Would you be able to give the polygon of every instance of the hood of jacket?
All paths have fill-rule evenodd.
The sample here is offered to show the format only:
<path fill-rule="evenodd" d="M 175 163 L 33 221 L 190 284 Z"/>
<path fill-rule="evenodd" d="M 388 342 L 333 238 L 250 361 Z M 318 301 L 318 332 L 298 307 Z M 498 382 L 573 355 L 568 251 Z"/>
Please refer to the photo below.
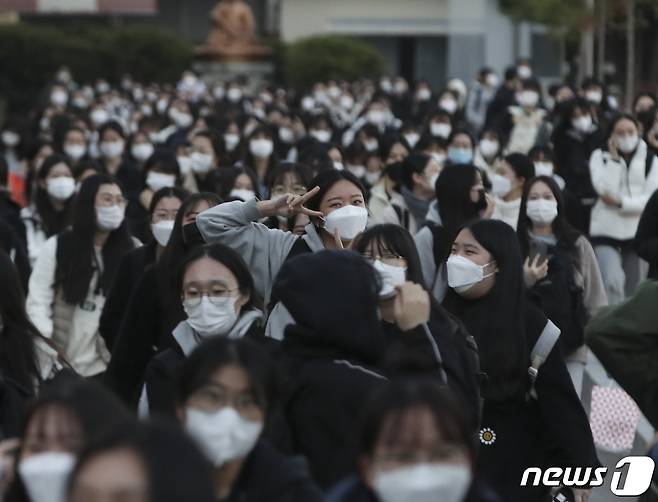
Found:
<path fill-rule="evenodd" d="M 356 253 L 348 251 L 321 251 L 314 253 L 305 253 L 287 261 L 281 269 L 274 285 L 274 292 L 293 317 L 295 324 L 286 328 L 284 345 L 291 349 L 300 349 L 304 351 L 367 362 L 377 361 L 385 347 L 378 317 L 378 279 L 372 266 Z"/>

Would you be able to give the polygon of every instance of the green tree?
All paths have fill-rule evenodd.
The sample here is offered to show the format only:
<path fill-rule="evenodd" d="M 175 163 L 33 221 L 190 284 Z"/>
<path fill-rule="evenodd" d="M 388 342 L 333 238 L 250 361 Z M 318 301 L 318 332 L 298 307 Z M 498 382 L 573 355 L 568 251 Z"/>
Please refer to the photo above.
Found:
<path fill-rule="evenodd" d="M 384 64 L 382 56 L 377 50 L 367 43 L 356 39 L 336 36 L 317 36 L 299 40 L 286 47 L 281 54 L 284 67 L 284 74 L 288 84 L 301 87 L 309 86 L 318 81 L 325 81 L 331 79 L 343 79 L 352 80 L 365 77 L 375 78 L 383 74 Z"/>

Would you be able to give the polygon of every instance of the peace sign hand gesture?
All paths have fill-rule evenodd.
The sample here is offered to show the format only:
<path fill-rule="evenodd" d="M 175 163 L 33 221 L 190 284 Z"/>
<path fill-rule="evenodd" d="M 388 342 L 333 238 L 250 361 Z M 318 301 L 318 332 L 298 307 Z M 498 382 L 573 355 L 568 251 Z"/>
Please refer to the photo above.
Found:
<path fill-rule="evenodd" d="M 287 194 L 271 200 L 258 202 L 257 207 L 262 217 L 279 216 L 289 218 L 298 214 L 305 214 L 311 217 L 323 217 L 323 213 L 309 209 L 304 204 L 317 193 L 321 189 L 317 186 L 308 191 L 303 195 Z"/>

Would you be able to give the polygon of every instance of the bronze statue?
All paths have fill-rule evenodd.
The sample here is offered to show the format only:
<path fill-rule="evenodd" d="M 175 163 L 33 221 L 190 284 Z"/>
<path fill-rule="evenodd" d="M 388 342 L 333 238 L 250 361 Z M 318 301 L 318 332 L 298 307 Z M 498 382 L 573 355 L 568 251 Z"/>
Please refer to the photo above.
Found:
<path fill-rule="evenodd" d="M 271 50 L 267 47 L 257 44 L 254 37 L 254 18 L 251 8 L 242 0 L 221 0 L 212 11 L 210 15 L 213 26 L 209 35 L 205 46 L 197 48 L 197 54 L 224 60 L 237 59 L 249 59 L 270 54 Z"/>

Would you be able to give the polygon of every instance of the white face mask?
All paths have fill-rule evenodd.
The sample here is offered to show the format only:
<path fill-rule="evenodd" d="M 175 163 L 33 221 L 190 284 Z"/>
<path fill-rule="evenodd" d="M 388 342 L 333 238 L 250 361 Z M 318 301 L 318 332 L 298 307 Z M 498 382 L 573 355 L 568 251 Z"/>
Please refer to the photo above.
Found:
<path fill-rule="evenodd" d="M 533 76 L 532 75 L 533 73 L 531 68 L 527 66 L 519 66 L 517 69 L 518 76 L 522 79 L 528 79 Z"/>
<path fill-rule="evenodd" d="M 109 115 L 107 111 L 103 109 L 96 109 L 90 112 L 90 117 L 92 121 L 97 127 L 103 124 L 109 120 Z"/>
<path fill-rule="evenodd" d="M 63 148 L 65 154 L 69 157 L 74 161 L 77 161 L 85 155 L 86 149 L 85 145 L 77 144 L 65 144 Z"/>
<path fill-rule="evenodd" d="M 542 161 L 537 161 L 534 163 L 535 171 L 535 175 L 538 176 L 549 176 L 549 177 L 553 175 L 554 169 L 552 162 Z"/>
<path fill-rule="evenodd" d="M 421 136 L 417 133 L 408 133 L 404 135 L 403 135 L 405 139 L 411 148 L 414 148 L 415 146 L 418 142 Z"/>
<path fill-rule="evenodd" d="M 237 189 L 233 188 L 229 195 L 232 197 L 236 197 L 244 201 L 248 201 L 254 199 L 256 196 L 254 190 L 244 189 Z"/>
<path fill-rule="evenodd" d="M 285 127 L 283 127 L 279 129 L 279 138 L 282 142 L 287 143 L 292 143 L 294 139 L 294 133 L 292 129 Z"/>
<path fill-rule="evenodd" d="M 485 81 L 488 86 L 493 88 L 497 87 L 499 83 L 499 79 L 497 75 L 493 73 L 490 73 L 486 75 Z"/>
<path fill-rule="evenodd" d="M 100 230 L 105 231 L 113 231 L 120 227 L 123 222 L 125 213 L 125 206 L 114 205 L 109 207 L 96 207 L 97 223 Z"/>
<path fill-rule="evenodd" d="M 2 141 L 5 146 L 9 147 L 13 147 L 17 146 L 20 141 L 20 136 L 16 133 L 12 131 L 4 131 L 2 134 Z"/>
<path fill-rule="evenodd" d="M 75 181 L 72 177 L 66 176 L 58 176 L 60 177 L 52 178 L 47 180 L 47 191 L 50 196 L 57 200 L 62 201 L 68 200 L 72 196 L 75 191 Z"/>
<path fill-rule="evenodd" d="M 462 502 L 471 484 L 472 474 L 466 465 L 435 463 L 437 464 L 420 463 L 409 467 L 398 468 L 390 471 L 378 472 L 375 476 L 374 487 L 378 500 L 386 502 Z"/>
<path fill-rule="evenodd" d="M 430 89 L 426 88 L 422 88 L 417 91 L 416 96 L 419 101 L 426 101 L 430 99 L 432 94 Z"/>
<path fill-rule="evenodd" d="M 451 125 L 446 123 L 436 122 L 432 122 L 430 125 L 430 132 L 432 136 L 439 137 L 446 139 L 450 136 L 452 129 Z"/>
<path fill-rule="evenodd" d="M 525 90 L 520 92 L 517 96 L 517 100 L 521 106 L 526 107 L 532 107 L 536 106 L 539 100 L 539 94 L 535 91 L 529 90 Z"/>
<path fill-rule="evenodd" d="M 317 139 L 319 142 L 324 143 L 328 143 L 331 139 L 332 134 L 331 131 L 327 130 L 312 130 L 311 132 L 310 130 L 310 135 Z"/>
<path fill-rule="evenodd" d="M 154 237 L 158 243 L 161 247 L 165 247 L 169 241 L 171 235 L 173 230 L 174 224 L 174 220 L 163 220 L 151 225 L 151 230 Z"/>
<path fill-rule="evenodd" d="M 315 104 L 315 102 L 313 98 L 308 96 L 302 99 L 301 102 L 302 109 L 306 111 L 309 111 L 314 108 Z"/>
<path fill-rule="evenodd" d="M 495 271 L 485 275 L 483 270 L 491 263 L 481 266 L 462 256 L 453 254 L 448 258 L 446 265 L 447 269 L 448 281 L 449 286 L 455 290 L 459 294 L 466 292 L 473 286 L 488 277 L 495 274 Z"/>
<path fill-rule="evenodd" d="M 366 171 L 364 175 L 364 179 L 368 184 L 372 186 L 376 184 L 379 180 L 381 175 L 381 173 L 377 171 Z"/>
<path fill-rule="evenodd" d="M 357 165 L 347 164 L 347 169 L 358 178 L 362 178 L 365 174 L 366 170 L 365 166 L 361 165 Z"/>
<path fill-rule="evenodd" d="M 403 285 L 406 281 L 406 275 L 407 267 L 401 267 L 389 265 L 379 260 L 375 260 L 372 265 L 379 274 L 382 285 L 379 294 L 380 298 L 389 298 L 394 296 L 396 287 Z"/>
<path fill-rule="evenodd" d="M 639 136 L 635 134 L 628 136 L 617 136 L 617 141 L 618 149 L 623 153 L 631 153 L 636 149 L 639 142 Z"/>
<path fill-rule="evenodd" d="M 57 90 L 51 94 L 51 102 L 53 105 L 60 106 L 65 106 L 68 101 L 68 95 L 65 91 Z"/>
<path fill-rule="evenodd" d="M 348 110 L 352 108 L 354 104 L 354 99 L 350 96 L 342 96 L 340 100 L 340 104 L 342 108 Z"/>
<path fill-rule="evenodd" d="M 485 138 L 481 140 L 479 144 L 479 148 L 481 153 L 484 157 L 490 157 L 494 155 L 498 152 L 499 146 L 499 141 L 490 140 Z"/>
<path fill-rule="evenodd" d="M 188 433 L 198 444 L 213 464 L 218 467 L 230 461 L 246 457 L 256 444 L 263 428 L 263 423 L 244 419 L 233 407 L 226 407 L 212 413 L 190 408 L 186 408 L 186 419 L 185 428 Z"/>
<path fill-rule="evenodd" d="M 240 136 L 237 134 L 225 134 L 224 137 L 225 146 L 227 151 L 231 152 L 236 148 L 240 141 Z"/>
<path fill-rule="evenodd" d="M 368 152 L 372 152 L 376 151 L 379 147 L 378 141 L 375 139 L 369 139 L 371 140 L 366 140 L 363 144 L 365 148 Z"/>
<path fill-rule="evenodd" d="M 146 179 L 146 184 L 151 190 L 155 192 L 162 188 L 175 186 L 176 177 L 171 174 L 167 174 L 150 171 Z"/>
<path fill-rule="evenodd" d="M 575 129 L 583 133 L 590 133 L 592 126 L 592 119 L 590 115 L 584 115 L 572 120 L 572 124 Z"/>
<path fill-rule="evenodd" d="M 587 91 L 586 90 L 585 95 L 586 100 L 592 103 L 596 104 L 600 104 L 602 100 L 603 96 L 601 91 Z"/>
<path fill-rule="evenodd" d="M 431 157 L 442 167 L 447 159 L 447 156 L 443 153 L 435 152 L 431 152 Z"/>
<path fill-rule="evenodd" d="M 194 120 L 192 115 L 173 109 L 170 113 L 170 117 L 178 128 L 184 129 L 190 127 Z"/>
<path fill-rule="evenodd" d="M 511 181 L 507 178 L 498 174 L 493 174 L 491 178 L 492 188 L 492 193 L 497 197 L 501 198 L 509 194 L 512 189 L 512 185 Z"/>
<path fill-rule="evenodd" d="M 534 200 L 528 200 L 526 214 L 534 224 L 551 224 L 556 218 L 558 213 L 557 202 L 553 200 L 538 199 Z"/>
<path fill-rule="evenodd" d="M 123 153 L 124 149 L 124 142 L 120 140 L 119 141 L 105 142 L 100 143 L 99 149 L 103 156 L 108 159 L 112 159 L 120 157 Z"/>
<path fill-rule="evenodd" d="M 458 105 L 457 101 L 453 99 L 449 98 L 442 98 L 439 103 L 439 107 L 444 110 L 450 114 L 454 114 L 457 111 Z"/>
<path fill-rule="evenodd" d="M 263 159 L 267 158 L 272 154 L 273 150 L 273 144 L 272 140 L 263 138 L 265 139 L 252 139 L 250 142 L 250 151 L 253 156 L 257 158 Z"/>
<path fill-rule="evenodd" d="M 342 207 L 331 212 L 326 216 L 325 230 L 333 236 L 337 229 L 340 238 L 349 241 L 353 239 L 359 234 L 365 230 L 368 218 L 368 211 L 363 207 L 354 206 L 350 204 Z"/>
<path fill-rule="evenodd" d="M 382 110 L 377 109 L 373 109 L 367 112 L 367 119 L 370 123 L 378 126 L 383 124 L 386 119 L 386 113 Z"/>
<path fill-rule="evenodd" d="M 430 177 L 428 179 L 428 183 L 430 187 L 433 191 L 435 190 L 436 182 L 437 182 L 439 177 L 439 173 L 435 173 Z"/>
<path fill-rule="evenodd" d="M 154 153 L 154 148 L 152 144 L 148 143 L 139 143 L 141 144 L 136 144 L 132 146 L 131 151 L 133 157 L 139 161 L 144 161 L 150 157 Z"/>
<path fill-rule="evenodd" d="M 198 174 L 204 174 L 210 171 L 212 167 L 213 163 L 213 156 L 210 154 L 206 154 L 199 152 L 194 152 L 190 155 L 191 167 L 194 172 Z"/>
<path fill-rule="evenodd" d="M 211 301 L 207 296 L 203 296 L 201 300 L 198 304 L 192 304 L 188 301 L 183 301 L 183 308 L 188 317 L 187 322 L 196 332 L 203 336 L 208 336 L 227 335 L 238 320 L 238 313 L 236 310 L 236 304 L 238 297 L 215 298 Z"/>
<path fill-rule="evenodd" d="M 227 95 L 228 100 L 234 103 L 239 101 L 242 97 L 242 91 L 238 88 L 233 87 L 228 90 Z"/>
<path fill-rule="evenodd" d="M 25 486 L 31 502 L 65 502 L 67 498 L 67 490 L 68 478 L 74 467 L 76 460 L 74 454 L 59 452 L 48 452 L 31 456 L 25 460 L 21 461 L 18 467 L 19 474 Z"/>
<path fill-rule="evenodd" d="M 190 157 L 186 156 L 179 156 L 181 157 L 177 157 L 177 160 L 179 165 L 180 171 L 182 176 L 186 176 L 191 172 L 192 168 L 192 162 Z"/>

